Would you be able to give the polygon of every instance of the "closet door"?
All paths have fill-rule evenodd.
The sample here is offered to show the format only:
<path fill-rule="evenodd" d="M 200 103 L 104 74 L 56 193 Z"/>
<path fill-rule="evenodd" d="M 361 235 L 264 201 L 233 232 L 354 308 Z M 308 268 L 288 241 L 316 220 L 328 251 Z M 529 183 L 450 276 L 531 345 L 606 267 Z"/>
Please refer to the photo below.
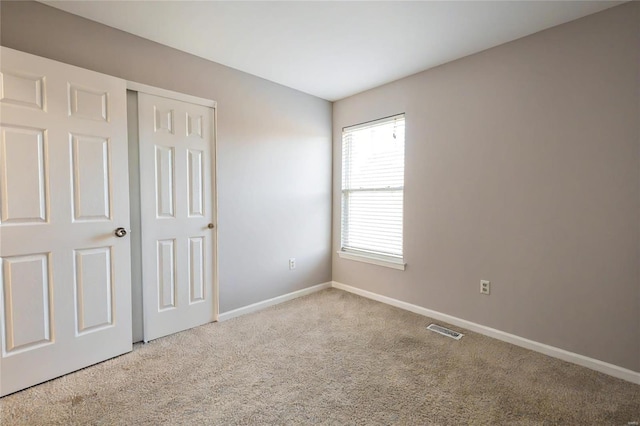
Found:
<path fill-rule="evenodd" d="M 5 395 L 124 353 L 131 350 L 131 296 L 129 228 L 126 115 L 126 83 L 122 80 L 2 47 L 0 93 L 0 347 L 0 394 Z"/>
<path fill-rule="evenodd" d="M 217 296 L 214 291 L 215 256 L 214 250 L 215 226 L 213 170 L 213 109 L 205 107 L 139 92 L 138 102 L 139 108 L 142 251 L 144 322 L 144 341 L 151 340 L 216 320 Z"/>

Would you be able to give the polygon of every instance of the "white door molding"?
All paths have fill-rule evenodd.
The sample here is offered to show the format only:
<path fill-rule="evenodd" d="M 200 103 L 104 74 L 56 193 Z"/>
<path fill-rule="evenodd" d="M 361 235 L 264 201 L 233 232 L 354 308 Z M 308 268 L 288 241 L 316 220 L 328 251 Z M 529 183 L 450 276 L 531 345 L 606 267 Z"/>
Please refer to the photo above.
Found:
<path fill-rule="evenodd" d="M 216 109 L 218 102 L 208 99 L 194 96 L 161 88 L 156 87 L 140 83 L 129 81 L 127 81 L 127 89 L 129 90 L 166 98 L 185 102 Z"/>

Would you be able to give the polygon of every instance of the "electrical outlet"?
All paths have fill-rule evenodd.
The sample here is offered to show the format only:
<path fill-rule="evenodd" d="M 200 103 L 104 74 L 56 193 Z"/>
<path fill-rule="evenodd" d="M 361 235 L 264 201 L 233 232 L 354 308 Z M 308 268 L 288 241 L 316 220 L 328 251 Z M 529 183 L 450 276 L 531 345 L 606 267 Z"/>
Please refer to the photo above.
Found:
<path fill-rule="evenodd" d="M 480 293 L 482 294 L 489 295 L 490 293 L 490 288 L 491 282 L 486 280 L 481 280 L 480 287 Z"/>
<path fill-rule="evenodd" d="M 294 258 L 290 258 L 289 261 L 289 270 L 294 270 L 296 267 L 296 259 Z"/>

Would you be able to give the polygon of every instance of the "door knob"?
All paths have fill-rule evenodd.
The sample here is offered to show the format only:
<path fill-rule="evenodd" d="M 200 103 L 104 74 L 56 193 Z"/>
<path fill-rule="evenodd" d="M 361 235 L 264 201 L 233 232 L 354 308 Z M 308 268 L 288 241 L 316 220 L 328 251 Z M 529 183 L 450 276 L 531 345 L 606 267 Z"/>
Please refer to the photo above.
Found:
<path fill-rule="evenodd" d="M 121 238 L 127 235 L 127 230 L 121 227 L 120 227 L 115 230 L 115 236 Z"/>
<path fill-rule="evenodd" d="M 210 229 L 213 229 L 214 228 L 214 224 L 212 223 L 210 223 L 206 226 Z"/>

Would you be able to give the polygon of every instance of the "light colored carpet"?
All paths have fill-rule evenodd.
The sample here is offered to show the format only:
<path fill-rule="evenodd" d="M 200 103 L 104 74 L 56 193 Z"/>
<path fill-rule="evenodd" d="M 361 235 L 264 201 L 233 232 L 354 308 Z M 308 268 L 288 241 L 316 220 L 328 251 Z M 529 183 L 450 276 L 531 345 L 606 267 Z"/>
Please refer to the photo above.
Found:
<path fill-rule="evenodd" d="M 79 424 L 115 425 L 200 424 L 244 425 L 249 424 L 318 424 L 505 425 L 623 425 L 640 420 L 640 386 L 470 332 L 459 342 L 426 330 L 429 319 L 335 289 L 331 289 L 219 324 L 211 324 L 142 345 L 135 345 L 134 352 L 1 399 L 2 425 Z"/>

